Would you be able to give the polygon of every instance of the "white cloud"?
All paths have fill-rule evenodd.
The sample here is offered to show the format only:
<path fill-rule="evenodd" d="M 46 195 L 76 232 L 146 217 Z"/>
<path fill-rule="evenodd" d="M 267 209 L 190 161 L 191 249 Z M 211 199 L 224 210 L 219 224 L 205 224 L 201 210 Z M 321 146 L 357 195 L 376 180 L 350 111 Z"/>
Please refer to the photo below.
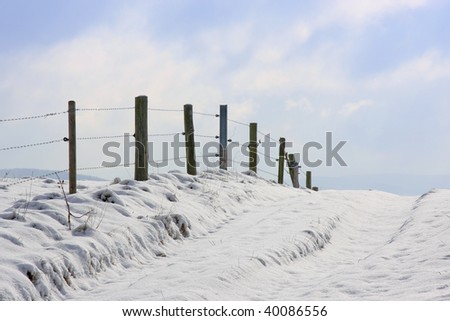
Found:
<path fill-rule="evenodd" d="M 321 110 L 319 114 L 321 116 L 319 117 L 326 118 L 327 118 L 331 116 L 332 114 L 331 110 L 329 108 Z"/>
<path fill-rule="evenodd" d="M 330 23 L 337 22 L 353 25 L 358 25 L 370 23 L 375 19 L 380 17 L 398 12 L 402 10 L 415 9 L 420 8 L 430 3 L 432 0 L 379 0 L 375 1 L 371 0 L 340 0 L 338 1 L 332 1 L 333 5 L 327 7 L 318 21 L 320 25 L 326 25 Z"/>
<path fill-rule="evenodd" d="M 314 56 L 300 56 L 295 59 L 286 60 L 276 65 L 265 65 L 256 59 L 250 59 L 247 64 L 242 66 L 231 78 L 232 87 L 234 90 L 253 94 L 269 92 L 283 94 L 289 94 L 298 90 L 318 92 L 339 92 L 345 90 L 348 85 L 344 74 L 339 65 L 333 64 L 334 56 L 326 54 L 320 50 Z M 261 55 L 259 51 L 254 51 L 253 56 L 258 57 Z"/>
<path fill-rule="evenodd" d="M 197 37 L 204 42 L 201 45 L 202 48 L 207 48 L 212 53 L 225 53 L 234 55 L 239 54 L 246 50 L 251 43 L 251 35 L 254 27 L 252 21 L 244 21 L 246 22 L 237 23 L 230 26 L 217 27 L 212 29 L 206 29 Z"/>
<path fill-rule="evenodd" d="M 368 87 L 373 90 L 400 88 L 405 88 L 410 86 L 435 82 L 435 81 L 445 79 L 450 80 L 450 57 L 447 57 L 435 50 L 431 50 L 421 56 L 405 62 L 393 70 L 376 75 L 375 77 L 368 82 Z"/>
<path fill-rule="evenodd" d="M 42 50 L 28 53 L 17 59 L 14 68 L 10 68 L 4 76 L 8 80 L 3 87 L 9 97 L 12 106 L 24 106 L 20 102 L 25 91 L 32 106 L 47 106 L 52 102 L 73 99 L 85 106 L 121 107 L 133 105 L 135 96 L 148 94 L 151 105 L 163 108 L 179 108 L 185 103 L 203 103 L 211 97 L 217 98 L 218 94 L 205 80 L 201 62 L 182 57 L 183 47 L 176 43 L 165 47 L 138 34 L 121 33 L 116 30 L 97 29 L 89 33 Z"/>
<path fill-rule="evenodd" d="M 250 99 L 246 99 L 248 100 L 240 101 L 234 101 L 230 102 L 229 107 L 229 118 L 236 120 L 240 120 L 244 121 L 249 119 L 250 115 L 251 117 L 256 109 L 256 107 L 257 103 Z"/>
<path fill-rule="evenodd" d="M 296 100 L 292 99 L 288 99 L 286 102 L 286 111 L 298 110 L 300 111 L 309 112 L 313 112 L 314 110 L 312 102 L 308 99 L 304 97 L 301 98 Z"/>
<path fill-rule="evenodd" d="M 312 35 L 313 29 L 312 31 L 312 26 L 303 22 L 293 26 L 293 32 L 294 38 L 297 42 L 302 43 L 304 43 L 310 39 Z"/>
<path fill-rule="evenodd" d="M 143 94 L 149 95 L 150 106 L 161 108 L 181 108 L 184 103 L 192 103 L 197 111 L 216 112 L 219 104 L 229 104 L 229 118 L 245 122 L 254 115 L 261 123 L 270 119 L 272 127 L 278 121 L 281 134 L 301 140 L 306 133 L 311 134 L 348 125 L 345 119 L 371 105 L 371 101 L 360 97 L 375 97 L 386 106 L 400 106 L 392 102 L 402 95 L 410 108 L 418 108 L 408 93 L 425 83 L 430 85 L 429 96 L 434 103 L 437 82 L 443 87 L 450 77 L 450 57 L 442 52 L 432 50 L 419 57 L 405 62 L 393 70 L 379 74 L 368 80 L 355 80 L 347 69 L 351 64 L 353 45 L 358 45 L 358 39 L 350 35 L 347 42 L 326 37 L 327 31 L 341 23 L 359 27 L 386 15 L 427 5 L 427 1 L 364 1 L 331 2 L 317 15 L 311 14 L 306 19 L 278 22 L 273 30 L 250 16 L 233 24 L 206 26 L 196 34 L 189 34 L 187 39 L 175 37 L 159 38 L 153 35 L 144 14 L 132 11 L 122 17 L 123 22 L 113 23 L 111 27 L 98 28 L 46 48 L 41 47 L 1 61 L 0 96 L 2 103 L 14 115 L 39 114 L 41 110 L 47 112 L 65 110 L 68 99 L 75 99 L 80 107 L 125 107 L 133 105 L 135 96 Z M 132 116 L 80 114 L 80 135 L 115 135 L 132 130 Z M 152 133 L 179 131 L 182 127 L 182 115 L 163 113 L 150 115 Z M 195 117 L 196 129 L 200 134 L 215 135 L 217 130 L 208 117 Z M 64 136 L 67 120 L 63 119 L 58 128 L 46 129 L 51 139 L 53 134 Z M 284 110 L 301 110 L 302 131 L 298 131 L 298 120 Z M 315 34 L 321 27 L 326 32 L 315 40 Z M 443 107 L 448 100 L 441 97 Z M 13 145 L 8 140 L 1 145 Z"/>
<path fill-rule="evenodd" d="M 361 108 L 371 106 L 374 104 L 369 100 L 365 99 L 366 100 L 360 100 L 356 102 L 351 102 L 347 103 L 339 110 L 339 114 L 347 117 L 352 115 L 360 110 Z"/>
<path fill-rule="evenodd" d="M 67 110 L 67 100 L 76 100 L 78 108 L 130 107 L 134 105 L 134 97 L 148 94 L 150 107 L 182 109 L 183 104 L 192 103 L 196 111 L 210 111 L 224 101 L 222 94 L 214 84 L 208 80 L 215 77 L 203 69 L 202 61 L 183 56 L 183 47 L 180 43 L 162 44 L 152 39 L 151 35 L 112 28 L 97 28 L 75 38 L 44 48 L 38 48 L 9 58 L 10 66 L 2 66 L 0 93 L 3 108 L 14 116 L 23 116 Z M 77 118 L 77 132 L 80 137 L 111 135 L 120 135 L 125 132 L 134 133 L 134 116 L 131 111 L 115 112 L 79 112 Z M 0 146 L 12 146 L 66 137 L 67 123 L 65 116 L 44 121 L 29 123 L 26 131 L 30 138 L 13 140 L 5 138 L 0 142 Z M 150 133 L 155 134 L 177 132 L 183 131 L 183 113 L 163 113 L 149 112 Z M 80 154 L 79 166 L 98 166 L 103 159 L 101 148 L 103 141 L 84 141 L 79 144 Z M 44 149 L 37 150 L 32 163 L 39 167 L 65 168 L 65 146 L 60 144 L 61 152 L 49 159 Z M 32 166 L 25 158 L 13 161 L 16 154 L 11 154 L 11 162 L 17 166 Z M 204 117 L 197 117 L 196 126 L 202 129 L 202 123 L 211 120 Z M 207 127 L 201 134 L 214 135 L 216 131 Z M 2 119 L 8 116 L 3 113 Z"/>

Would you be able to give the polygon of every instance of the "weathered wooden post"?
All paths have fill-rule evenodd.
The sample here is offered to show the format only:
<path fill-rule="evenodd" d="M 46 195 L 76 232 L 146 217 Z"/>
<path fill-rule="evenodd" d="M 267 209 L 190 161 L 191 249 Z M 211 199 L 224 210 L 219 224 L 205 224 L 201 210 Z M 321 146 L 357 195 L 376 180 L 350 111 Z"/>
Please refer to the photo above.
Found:
<path fill-rule="evenodd" d="M 68 122 L 69 138 L 68 136 L 69 142 L 69 194 L 75 194 L 77 191 L 77 167 L 76 144 L 76 101 L 68 101 Z"/>
<path fill-rule="evenodd" d="M 227 154 L 227 142 L 228 138 L 227 133 L 227 105 L 220 105 L 220 136 L 219 134 L 220 140 L 220 169 L 227 170 L 228 165 Z"/>
<path fill-rule="evenodd" d="M 148 112 L 148 100 L 147 96 L 139 96 L 135 98 L 135 180 L 140 181 L 144 181 L 148 180 Z"/>
<path fill-rule="evenodd" d="M 278 182 L 279 184 L 283 184 L 284 182 L 284 168 L 285 148 L 285 138 L 283 137 L 281 137 L 279 141 L 280 145 L 279 147 L 278 170 Z"/>
<path fill-rule="evenodd" d="M 308 189 L 312 189 L 312 172 L 310 171 L 306 171 L 306 188 Z"/>
<path fill-rule="evenodd" d="M 193 120 L 193 106 L 190 104 L 184 104 L 184 120 L 185 134 L 186 150 L 187 170 L 188 175 L 197 175 L 195 147 L 194 127 Z"/>
<path fill-rule="evenodd" d="M 257 173 L 257 165 L 258 161 L 257 154 L 257 148 L 258 144 L 257 139 L 257 123 L 250 123 L 249 147 L 249 169 Z"/>
<path fill-rule="evenodd" d="M 294 188 L 298 188 L 300 187 L 298 179 L 298 163 L 295 159 L 295 155 L 293 154 L 288 154 L 288 158 L 287 160 L 290 174 L 292 182 Z"/>

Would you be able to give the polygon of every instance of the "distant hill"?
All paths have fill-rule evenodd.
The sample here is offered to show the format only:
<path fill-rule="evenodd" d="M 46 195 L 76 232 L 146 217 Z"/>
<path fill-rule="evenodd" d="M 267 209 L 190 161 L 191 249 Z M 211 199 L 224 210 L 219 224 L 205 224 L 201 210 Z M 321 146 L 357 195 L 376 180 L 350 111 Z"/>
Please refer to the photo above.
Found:
<path fill-rule="evenodd" d="M 428 176 L 424 175 L 387 174 L 386 174 L 381 175 L 369 175 L 338 177 L 313 177 L 313 185 L 317 186 L 321 189 L 359 190 L 369 190 L 367 189 L 378 190 L 403 195 L 420 195 L 434 188 L 450 189 L 450 175 L 432 175 Z"/>
<path fill-rule="evenodd" d="M 49 174 L 50 173 L 56 172 L 56 170 L 44 170 L 40 169 L 20 168 L 16 168 L 14 169 L 0 169 L 0 178 L 14 178 L 33 177 L 37 177 Z M 85 175 L 77 175 L 77 179 L 80 180 L 102 181 L 106 180 L 101 178 L 93 176 Z M 64 172 L 57 175 L 62 179 L 63 180 L 68 180 L 68 172 Z M 49 178 L 57 179 L 56 175 L 50 175 Z"/>

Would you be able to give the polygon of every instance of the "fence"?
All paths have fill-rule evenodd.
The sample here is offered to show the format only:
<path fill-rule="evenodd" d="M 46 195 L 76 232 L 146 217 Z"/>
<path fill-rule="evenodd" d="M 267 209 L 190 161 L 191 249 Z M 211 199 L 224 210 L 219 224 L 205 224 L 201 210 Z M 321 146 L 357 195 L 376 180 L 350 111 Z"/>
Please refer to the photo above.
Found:
<path fill-rule="evenodd" d="M 113 167 L 123 167 L 134 166 L 134 179 L 143 181 L 148 179 L 149 161 L 149 154 L 148 141 L 149 137 L 158 137 L 173 136 L 179 134 L 184 136 L 185 157 L 176 156 L 172 159 L 164 159 L 165 161 L 185 158 L 186 162 L 186 172 L 191 175 L 197 175 L 196 149 L 196 138 L 219 139 L 218 154 L 201 155 L 201 157 L 218 157 L 218 167 L 223 170 L 227 170 L 231 163 L 242 166 L 242 162 L 238 162 L 232 158 L 228 149 L 228 143 L 232 143 L 236 146 L 243 148 L 248 152 L 248 169 L 256 173 L 259 171 L 276 178 L 278 183 L 283 184 L 285 180 L 285 173 L 289 174 L 293 187 L 300 187 L 298 176 L 300 171 L 306 178 L 306 188 L 318 190 L 312 187 L 312 176 L 311 171 L 303 172 L 293 154 L 285 153 L 286 140 L 283 136 L 277 141 L 258 129 L 258 124 L 254 122 L 248 124 L 228 118 L 228 105 L 219 105 L 220 110 L 218 114 L 195 112 L 193 106 L 189 104 L 184 105 L 182 109 L 148 108 L 148 96 L 140 96 L 135 98 L 135 106 L 131 107 L 111 108 L 76 108 L 76 101 L 69 101 L 67 111 L 56 112 L 32 116 L 0 119 L 0 124 L 8 122 L 30 121 L 38 119 L 46 119 L 68 114 L 68 136 L 56 139 L 41 142 L 0 148 L 0 152 L 4 153 L 19 149 L 23 149 L 53 144 L 68 143 L 69 161 L 68 168 L 32 178 L 24 179 L 0 185 L 2 188 L 26 182 L 38 178 L 43 178 L 62 173 L 69 173 L 69 193 L 76 193 L 77 172 Z M 77 142 L 92 140 L 99 140 L 124 138 L 125 134 L 119 135 L 83 137 L 77 137 L 77 114 L 83 112 L 107 112 L 130 111 L 134 109 L 135 127 L 134 137 L 135 155 L 134 162 L 123 163 L 112 166 L 105 165 L 77 168 Z M 148 132 L 148 112 L 155 112 L 178 113 L 183 114 L 184 124 L 184 130 L 176 133 L 164 134 L 152 134 Z M 194 124 L 194 116 L 202 116 L 219 118 L 219 135 L 203 135 L 195 133 Z M 228 123 L 248 128 L 248 143 L 240 144 L 228 137 Z M 258 150 L 261 141 L 257 135 L 262 135 L 269 138 L 272 144 L 278 144 L 278 159 Z M 258 168 L 258 161 L 259 155 L 274 162 L 278 162 L 277 174 Z M 286 160 L 287 168 L 283 167 Z"/>

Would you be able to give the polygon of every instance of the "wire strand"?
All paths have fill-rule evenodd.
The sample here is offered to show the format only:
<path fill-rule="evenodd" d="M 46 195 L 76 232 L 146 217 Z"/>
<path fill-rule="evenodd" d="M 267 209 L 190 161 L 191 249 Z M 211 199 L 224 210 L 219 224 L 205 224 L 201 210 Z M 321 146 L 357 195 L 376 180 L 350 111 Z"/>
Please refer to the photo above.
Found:
<path fill-rule="evenodd" d="M 155 108 L 148 108 L 149 111 L 153 111 L 166 112 L 183 112 L 183 110 L 181 109 L 171 109 Z"/>
<path fill-rule="evenodd" d="M 68 111 L 63 111 L 65 112 L 59 112 L 49 113 L 41 115 L 31 116 L 21 117 L 5 119 L 0 119 L 0 123 L 5 122 L 9 122 L 18 121 L 35 119 L 51 117 L 68 113 Z"/>
<path fill-rule="evenodd" d="M 127 167 L 135 165 L 135 163 L 128 163 L 124 164 L 121 164 L 113 166 L 103 166 L 85 167 L 77 168 L 77 171 L 85 171 L 101 169 L 106 169 L 122 167 Z"/>
<path fill-rule="evenodd" d="M 257 151 L 257 155 L 258 154 L 265 157 L 270 159 L 274 161 L 278 161 L 278 159 L 273 157 L 270 155 L 265 154 L 259 151 Z"/>
<path fill-rule="evenodd" d="M 195 134 L 195 138 L 196 137 L 206 138 L 217 139 L 217 136 L 207 135 Z"/>
<path fill-rule="evenodd" d="M 265 137 L 269 137 L 270 140 L 278 144 L 280 142 L 277 140 L 272 138 L 269 132 L 268 134 L 267 134 L 263 132 L 258 130 L 257 133 L 259 133 L 259 134 L 264 136 Z"/>
<path fill-rule="evenodd" d="M 112 136 L 103 136 L 85 137 L 80 137 L 76 139 L 78 140 L 96 140 L 109 139 L 122 138 L 126 135 L 116 135 Z"/>
<path fill-rule="evenodd" d="M 193 112 L 193 114 L 205 116 L 214 117 L 219 117 L 219 115 L 217 114 L 213 114 L 201 112 Z"/>
<path fill-rule="evenodd" d="M 61 173 L 68 172 L 68 169 L 64 169 L 66 170 L 61 170 L 53 172 L 35 177 L 25 178 L 27 179 L 22 179 L 18 181 L 3 185 L 0 185 L 2 188 L 6 188 L 17 185 L 25 183 L 36 180 L 37 179 L 41 179 L 46 178 L 50 176 L 56 175 Z"/>
<path fill-rule="evenodd" d="M 46 145 L 57 143 L 65 141 L 65 139 L 57 139 L 59 140 L 55 140 L 43 142 L 31 144 L 16 146 L 7 147 L 3 148 L 0 148 L 0 151 L 7 151 L 11 150 L 27 148 L 32 147 Z"/>
<path fill-rule="evenodd" d="M 232 122 L 236 124 L 243 125 L 241 126 L 249 127 L 249 124 L 248 124 L 238 121 L 228 118 L 227 120 L 230 122 Z"/>
<path fill-rule="evenodd" d="M 136 108 L 134 107 L 124 107 L 120 108 L 77 108 L 76 111 L 114 111 L 127 110 L 131 110 Z"/>
<path fill-rule="evenodd" d="M 167 136 L 170 137 L 168 136 L 182 135 L 182 133 L 181 132 L 177 132 L 175 133 L 159 134 L 149 134 L 148 137 L 163 137 Z"/>

